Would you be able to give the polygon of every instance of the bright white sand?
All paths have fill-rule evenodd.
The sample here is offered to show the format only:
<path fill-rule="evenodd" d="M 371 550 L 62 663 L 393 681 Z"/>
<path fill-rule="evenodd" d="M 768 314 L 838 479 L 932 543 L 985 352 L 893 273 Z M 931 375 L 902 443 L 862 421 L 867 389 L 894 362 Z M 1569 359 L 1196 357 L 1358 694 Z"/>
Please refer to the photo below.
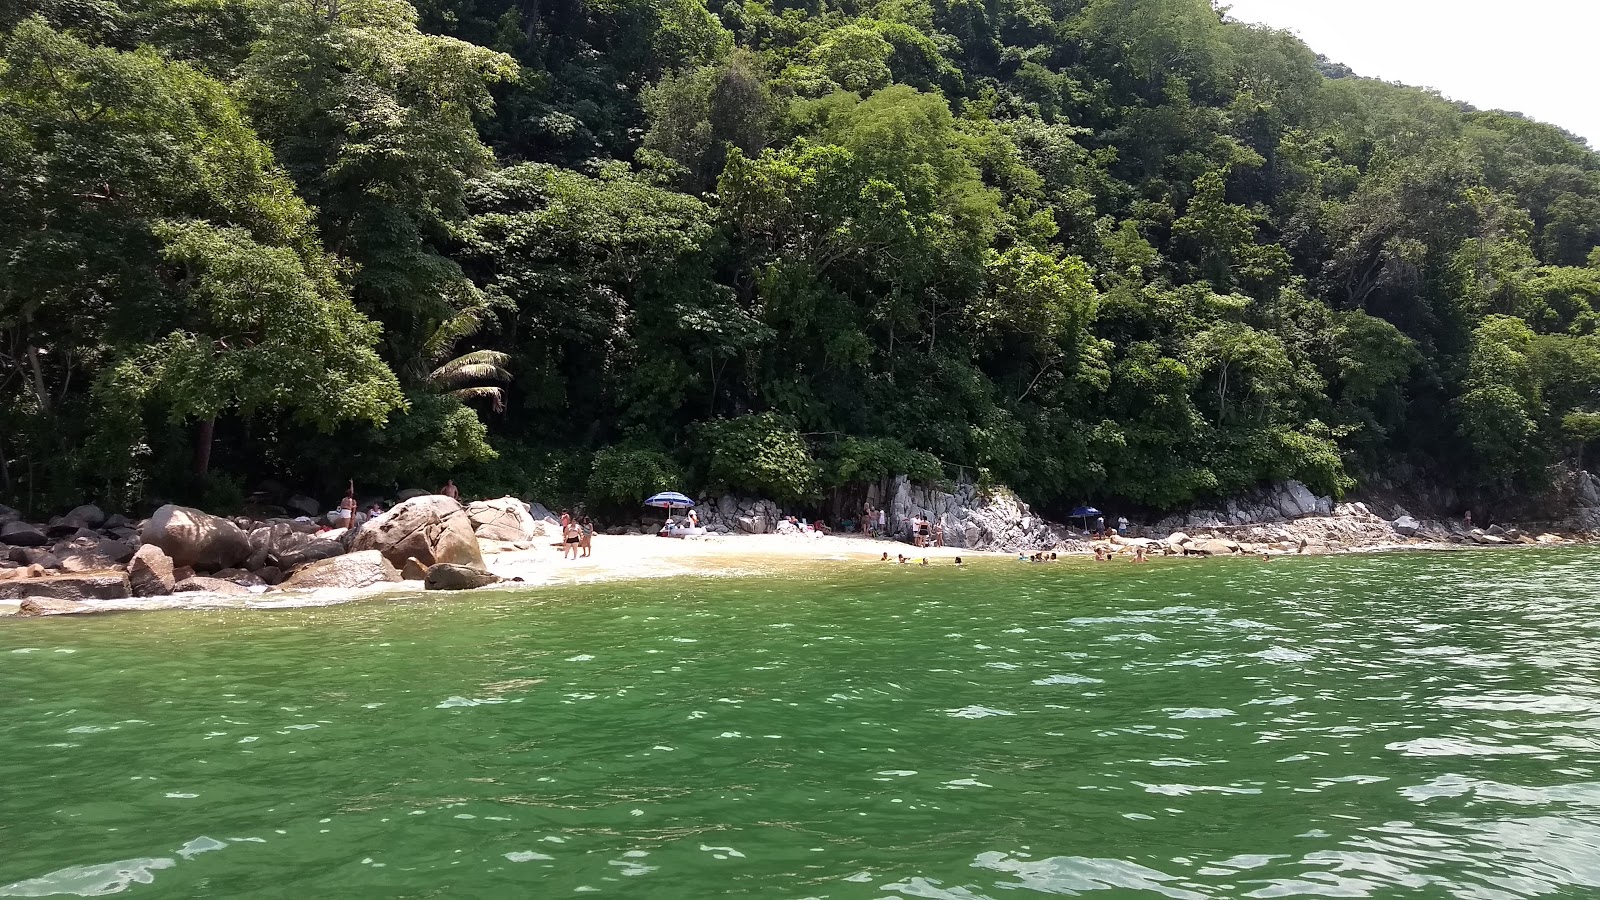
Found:
<path fill-rule="evenodd" d="M 547 539 L 533 550 L 486 553 L 489 570 L 506 578 L 520 577 L 529 584 L 559 584 L 692 575 L 736 575 L 788 571 L 798 566 L 824 562 L 877 562 L 886 551 L 892 561 L 901 553 L 919 561 L 924 557 L 947 564 L 954 558 L 1004 557 L 1008 555 L 944 547 L 914 548 L 910 544 L 845 536 L 813 537 L 797 535 L 766 535 L 710 536 L 703 538 L 663 538 L 650 535 L 594 536 L 592 556 L 567 560 Z"/>

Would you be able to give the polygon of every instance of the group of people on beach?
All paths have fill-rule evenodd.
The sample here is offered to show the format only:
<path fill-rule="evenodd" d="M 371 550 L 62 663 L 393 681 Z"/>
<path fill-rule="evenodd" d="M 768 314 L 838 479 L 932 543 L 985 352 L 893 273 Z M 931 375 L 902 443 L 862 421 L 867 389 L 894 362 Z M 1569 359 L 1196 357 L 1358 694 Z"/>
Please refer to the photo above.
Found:
<path fill-rule="evenodd" d="M 560 517 L 562 540 L 558 546 L 563 550 L 563 558 L 579 559 L 589 557 L 592 553 L 592 540 L 595 530 L 591 519 L 587 516 L 576 516 L 564 508 Z"/>

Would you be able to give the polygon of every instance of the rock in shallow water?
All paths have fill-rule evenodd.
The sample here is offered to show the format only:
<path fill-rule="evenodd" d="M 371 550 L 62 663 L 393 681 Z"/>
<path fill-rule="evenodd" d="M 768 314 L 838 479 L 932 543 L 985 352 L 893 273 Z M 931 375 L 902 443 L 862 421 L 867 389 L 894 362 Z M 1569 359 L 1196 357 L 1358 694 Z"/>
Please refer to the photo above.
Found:
<path fill-rule="evenodd" d="M 473 589 L 497 583 L 505 579 L 480 569 L 467 566 L 450 564 L 438 564 L 428 568 L 424 584 L 426 590 L 442 590 L 449 591 Z"/>

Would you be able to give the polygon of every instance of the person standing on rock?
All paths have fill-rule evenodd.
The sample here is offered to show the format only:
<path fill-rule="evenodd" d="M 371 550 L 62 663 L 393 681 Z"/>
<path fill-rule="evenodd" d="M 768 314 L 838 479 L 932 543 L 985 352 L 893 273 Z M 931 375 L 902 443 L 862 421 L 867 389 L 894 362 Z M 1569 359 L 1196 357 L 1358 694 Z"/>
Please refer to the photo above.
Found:
<path fill-rule="evenodd" d="M 341 501 L 339 505 L 342 527 L 349 529 L 354 528 L 356 515 L 359 507 L 355 494 L 353 478 L 349 483 L 346 495 Z"/>
<path fill-rule="evenodd" d="M 460 496 L 460 491 L 454 484 L 453 479 L 449 479 L 444 487 L 441 488 L 439 492 L 442 495 L 459 502 Z"/>

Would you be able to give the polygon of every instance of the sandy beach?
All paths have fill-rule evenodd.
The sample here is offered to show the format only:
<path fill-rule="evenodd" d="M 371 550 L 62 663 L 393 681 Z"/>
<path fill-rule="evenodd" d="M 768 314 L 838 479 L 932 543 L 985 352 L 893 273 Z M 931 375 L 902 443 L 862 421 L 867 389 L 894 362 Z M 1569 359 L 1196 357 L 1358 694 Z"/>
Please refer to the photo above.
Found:
<path fill-rule="evenodd" d="M 521 577 L 526 584 L 545 585 L 701 575 L 750 575 L 788 571 L 797 567 L 827 562 L 877 562 L 886 551 L 893 560 L 900 554 L 948 563 L 955 558 L 1004 558 L 1010 555 L 943 547 L 916 548 L 904 543 L 851 536 L 816 537 L 768 534 L 675 539 L 650 535 L 594 536 L 592 556 L 565 560 L 556 545 L 541 545 L 531 550 L 490 551 L 485 553 L 490 571 L 505 578 Z"/>

